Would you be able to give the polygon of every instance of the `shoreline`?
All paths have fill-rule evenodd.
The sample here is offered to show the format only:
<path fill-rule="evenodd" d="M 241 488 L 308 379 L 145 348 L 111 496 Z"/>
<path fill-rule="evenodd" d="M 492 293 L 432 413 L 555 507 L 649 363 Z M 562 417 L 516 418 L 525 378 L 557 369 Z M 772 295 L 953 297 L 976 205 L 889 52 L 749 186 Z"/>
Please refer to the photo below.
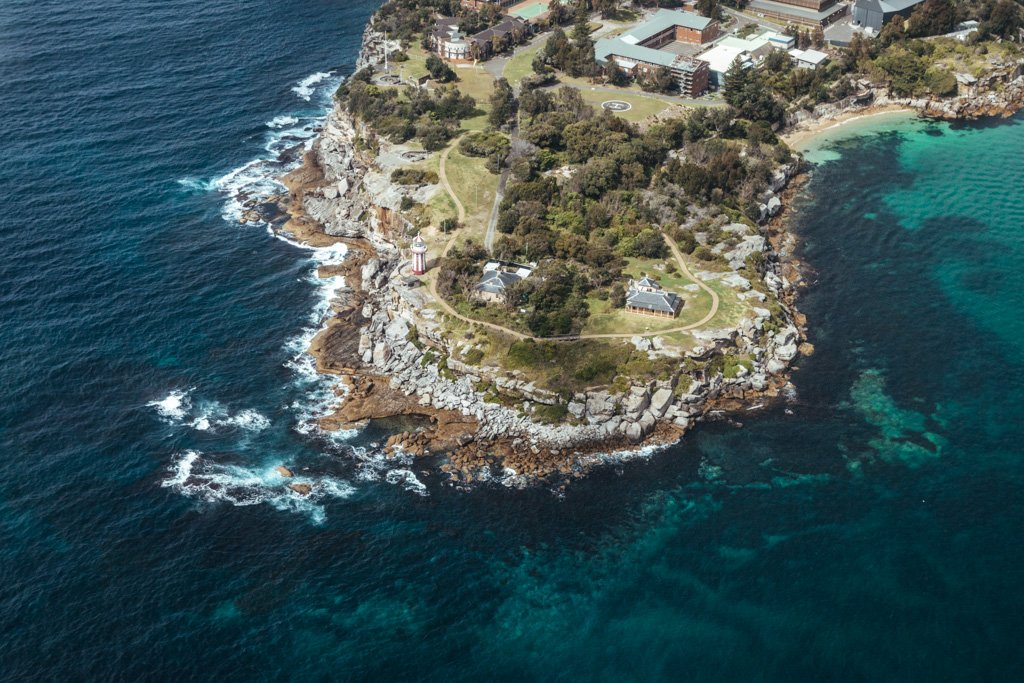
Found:
<path fill-rule="evenodd" d="M 430 458 L 456 485 L 492 480 L 511 487 L 549 482 L 563 485 L 599 464 L 632 459 L 679 442 L 700 421 L 724 420 L 774 405 L 787 396 L 793 362 L 808 351 L 803 317 L 793 305 L 801 275 L 784 228 L 791 180 L 800 174 L 798 161 L 777 168 L 768 194 L 777 206 L 752 233 L 764 235 L 761 248 L 772 264 L 760 275 L 781 306 L 778 332 L 761 333 L 761 318 L 748 319 L 727 330 L 701 330 L 695 357 L 736 352 L 757 353 L 753 369 L 736 377 L 684 372 L 684 354 L 673 377 L 657 380 L 632 379 L 625 391 L 604 387 L 589 388 L 567 398 L 535 386 L 527 374 L 498 367 L 463 364 L 459 340 L 447 338 L 422 290 L 403 282 L 404 255 L 399 247 L 402 214 L 381 197 L 376 158 L 356 143 L 365 128 L 335 103 L 298 166 L 280 179 L 289 191 L 279 198 L 279 206 L 290 219 L 274 226 L 274 232 L 310 246 L 350 245 L 349 257 L 323 274 L 345 276 L 345 282 L 308 349 L 319 372 L 338 377 L 338 403 L 316 421 L 323 432 L 362 427 L 370 421 L 400 416 L 422 417 L 426 426 L 418 430 L 390 436 L 384 452 Z M 524 407 L 567 401 L 571 418 L 552 423 L 538 420 L 530 411 L 488 401 L 480 382 L 500 387 Z M 373 65 L 381 37 L 370 22 L 357 63 Z M 446 369 L 427 362 L 435 353 L 446 359 Z M 725 345 L 712 335 L 729 332 Z"/>
<path fill-rule="evenodd" d="M 904 118 L 923 118 L 920 111 L 908 105 L 898 104 L 887 104 L 885 105 L 870 106 L 855 110 L 846 111 L 836 116 L 816 119 L 809 123 L 805 122 L 796 125 L 790 131 L 779 136 L 793 151 L 802 152 L 811 147 L 811 143 L 817 142 L 831 133 L 840 132 L 845 132 L 850 124 L 869 119 L 877 119 L 884 116 L 888 116 Z"/>
<path fill-rule="evenodd" d="M 696 357 L 757 352 L 753 369 L 735 379 L 714 373 L 677 371 L 666 381 L 627 377 L 626 391 L 601 385 L 565 397 L 535 386 L 528 374 L 497 366 L 464 364 L 465 343 L 446 337 L 443 318 L 419 281 L 411 285 L 403 270 L 407 255 L 399 248 L 407 225 L 394 199 L 404 196 L 379 177 L 378 157 L 357 145 L 366 128 L 335 102 L 298 166 L 281 179 L 288 189 L 279 206 L 290 219 L 273 230 L 312 247 L 344 243 L 352 247 L 349 257 L 323 274 L 345 276 L 345 283 L 307 351 L 315 360 L 318 372 L 339 377 L 338 403 L 317 421 L 323 431 L 358 428 L 373 420 L 402 416 L 422 417 L 429 427 L 391 435 L 384 452 L 432 458 L 455 484 L 486 480 L 519 486 L 584 475 L 594 464 L 626 459 L 676 443 L 701 421 L 721 419 L 768 407 L 785 398 L 797 359 L 814 353 L 806 334 L 806 318 L 794 305 L 800 288 L 806 284 L 796 252 L 799 238 L 788 229 L 793 197 L 808 175 L 802 159 L 778 166 L 768 194 L 776 209 L 762 216 L 753 232 L 767 239 L 768 270 L 758 275 L 781 306 L 779 329 L 762 334 L 761 319 L 743 320 L 735 330 L 701 330 L 706 333 L 730 332 L 728 343 L 711 342 Z M 780 137 L 794 151 L 805 150 L 814 142 L 853 123 L 886 115 L 928 116 L 922 108 L 890 101 L 802 121 Z M 372 18 L 365 31 L 357 66 L 375 65 L 383 37 L 374 30 Z M 568 417 L 552 424 L 535 418 L 533 407 L 557 403 L 567 406 Z M 521 410 L 488 400 L 485 386 L 500 387 L 503 394 L 520 402 Z M 392 151 L 402 147 L 381 141 Z"/>

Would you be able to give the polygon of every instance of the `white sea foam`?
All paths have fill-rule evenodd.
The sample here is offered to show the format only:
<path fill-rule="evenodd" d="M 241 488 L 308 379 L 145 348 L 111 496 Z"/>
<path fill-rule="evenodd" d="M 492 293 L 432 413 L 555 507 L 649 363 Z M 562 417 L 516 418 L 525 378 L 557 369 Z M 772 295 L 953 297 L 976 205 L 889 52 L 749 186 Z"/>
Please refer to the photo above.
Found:
<path fill-rule="evenodd" d="M 300 98 L 306 101 L 310 101 L 316 89 L 316 86 L 332 76 L 332 72 L 317 72 L 301 80 L 292 88 L 292 92 L 296 93 Z"/>
<path fill-rule="evenodd" d="M 351 497 L 357 491 L 348 481 L 328 476 L 306 476 L 284 477 L 276 470 L 277 462 L 256 468 L 220 463 L 197 450 L 188 450 L 176 456 L 169 468 L 169 475 L 160 485 L 171 488 L 183 495 L 207 503 L 226 503 L 236 506 L 267 504 L 279 510 L 305 513 L 316 523 L 322 523 L 327 518 L 322 504 L 327 499 L 343 499 Z M 304 495 L 289 488 L 288 484 L 304 484 L 310 486 L 310 492 Z"/>
<path fill-rule="evenodd" d="M 164 399 L 151 401 L 145 405 L 153 407 L 160 416 L 172 422 L 181 422 L 191 409 L 191 403 L 190 394 L 192 390 L 172 390 Z"/>
<path fill-rule="evenodd" d="M 411 470 L 405 469 L 393 469 L 388 471 L 385 476 L 385 480 L 389 483 L 395 485 L 401 485 L 405 490 L 413 492 L 421 496 L 426 496 L 428 495 L 426 486 L 421 482 Z"/>
<path fill-rule="evenodd" d="M 175 425 L 186 425 L 198 431 L 214 432 L 221 428 L 233 428 L 253 432 L 259 432 L 270 426 L 270 419 L 254 409 L 244 409 L 236 413 L 232 413 L 218 401 L 192 400 L 193 389 L 183 390 L 173 390 L 163 399 L 147 403 L 148 407 L 153 407 L 159 416 Z"/>
<path fill-rule="evenodd" d="M 292 126 L 300 121 L 299 117 L 288 115 L 282 115 L 274 118 L 269 122 L 266 123 L 269 128 L 277 128 L 275 129 L 283 128 L 287 126 Z"/>

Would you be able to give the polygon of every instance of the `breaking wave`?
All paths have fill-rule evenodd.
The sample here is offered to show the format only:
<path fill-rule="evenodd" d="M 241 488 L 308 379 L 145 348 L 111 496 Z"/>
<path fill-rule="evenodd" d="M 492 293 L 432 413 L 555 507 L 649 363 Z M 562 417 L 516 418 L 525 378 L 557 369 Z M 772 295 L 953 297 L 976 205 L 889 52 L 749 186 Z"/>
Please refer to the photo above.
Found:
<path fill-rule="evenodd" d="M 197 450 L 189 450 L 177 455 L 168 469 L 168 475 L 161 483 L 162 487 L 169 488 L 187 497 L 211 504 L 226 503 L 236 506 L 267 504 L 277 510 L 307 514 L 314 523 L 321 524 L 327 519 L 323 503 L 330 499 L 347 499 L 357 491 L 348 481 L 328 476 L 307 477 L 299 475 L 288 477 L 277 471 L 278 463 L 252 468 L 219 462 Z M 288 486 L 308 487 L 308 493 L 292 489 Z"/>
<path fill-rule="evenodd" d="M 192 400 L 193 389 L 187 390 L 173 390 L 164 398 L 147 403 L 147 407 L 152 407 L 160 417 L 171 424 L 187 426 L 199 431 L 214 432 L 222 428 L 240 429 L 251 432 L 259 432 L 269 427 L 271 423 L 267 417 L 253 409 L 246 409 L 233 413 L 217 401 Z"/>
<path fill-rule="evenodd" d="M 316 86 L 333 76 L 333 72 L 317 72 L 299 81 L 291 90 L 302 99 L 309 102 L 316 90 Z"/>

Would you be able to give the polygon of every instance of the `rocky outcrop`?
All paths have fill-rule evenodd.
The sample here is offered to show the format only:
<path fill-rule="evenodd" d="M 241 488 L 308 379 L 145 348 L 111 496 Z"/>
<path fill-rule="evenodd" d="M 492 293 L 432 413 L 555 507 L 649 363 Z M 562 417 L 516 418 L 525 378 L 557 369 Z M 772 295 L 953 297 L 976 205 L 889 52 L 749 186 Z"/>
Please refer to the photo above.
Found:
<path fill-rule="evenodd" d="M 829 120 L 853 112 L 864 110 L 886 108 L 903 108 L 916 110 L 924 117 L 947 120 L 976 120 L 990 118 L 1009 118 L 1024 109 L 1024 59 L 1007 63 L 999 61 L 988 64 L 988 71 L 981 79 L 965 74 L 957 74 L 958 92 L 954 97 L 902 97 L 894 94 L 883 84 L 875 84 L 865 80 L 860 82 L 860 92 L 839 102 L 819 105 L 810 110 L 799 108 L 788 115 L 787 126 L 794 127 L 809 121 Z"/>

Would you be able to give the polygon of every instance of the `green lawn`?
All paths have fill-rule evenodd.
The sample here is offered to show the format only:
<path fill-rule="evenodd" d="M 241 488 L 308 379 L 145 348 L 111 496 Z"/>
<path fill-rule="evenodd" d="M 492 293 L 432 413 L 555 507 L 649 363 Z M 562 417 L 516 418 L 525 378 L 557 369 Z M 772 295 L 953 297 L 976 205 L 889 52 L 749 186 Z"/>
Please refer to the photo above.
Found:
<path fill-rule="evenodd" d="M 461 126 L 468 130 L 483 130 L 487 124 L 487 114 L 490 109 L 489 98 L 493 91 L 494 78 L 482 66 L 466 64 L 450 64 L 459 79 L 452 84 L 462 92 L 471 96 L 476 100 L 480 115 L 463 121 Z M 400 74 L 404 79 L 418 78 L 428 75 L 426 64 L 428 53 L 417 44 L 410 47 L 406 52 L 409 59 L 404 62 L 397 62 L 392 65 L 392 71 Z M 430 87 L 439 85 L 431 80 Z"/>
<path fill-rule="evenodd" d="M 503 71 L 503 76 L 514 86 L 520 82 L 523 78 L 533 74 L 532 65 L 533 60 L 538 53 L 544 48 L 545 43 L 542 41 L 535 46 L 524 49 L 517 49 L 515 54 L 506 64 Z"/>
<path fill-rule="evenodd" d="M 435 228 L 439 227 L 442 220 L 449 218 L 455 219 L 457 215 L 455 204 L 447 192 L 442 188 L 423 207 L 424 216 L 431 226 Z M 425 161 L 409 164 L 409 167 L 439 174 L 439 168 L 440 152 L 434 152 Z M 411 148 L 422 148 L 419 144 L 414 141 L 405 144 Z"/>
<path fill-rule="evenodd" d="M 450 152 L 446 166 L 446 172 L 450 184 L 466 210 L 466 226 L 462 229 L 464 237 L 471 237 L 482 242 L 486 230 L 486 226 L 494 201 L 499 177 L 486 169 L 486 159 L 463 156 L 456 148 Z"/>
<path fill-rule="evenodd" d="M 619 100 L 627 102 L 633 106 L 630 110 L 623 112 L 614 112 L 619 116 L 629 121 L 638 122 L 665 111 L 670 106 L 668 102 L 655 98 L 625 90 L 620 93 L 588 90 L 588 86 L 581 86 L 581 97 L 590 104 L 599 109 L 604 102 L 611 100 Z"/>
<path fill-rule="evenodd" d="M 660 332 L 693 324 L 704 318 L 712 307 L 712 297 L 704 290 L 690 291 L 683 288 L 696 283 L 679 271 L 672 274 L 654 267 L 666 263 L 657 260 L 630 258 L 623 272 L 635 280 L 645 273 L 655 278 L 666 290 L 677 293 L 685 301 L 676 319 L 662 319 L 629 313 L 622 309 L 613 308 L 609 301 L 602 301 L 593 296 L 588 299 L 591 314 L 583 330 L 584 334 L 627 334 L 654 335 Z M 707 285 L 719 295 L 719 309 L 717 314 L 705 327 L 716 328 L 736 325 L 749 309 L 751 305 L 739 299 L 735 290 L 717 281 L 709 281 Z M 690 346 L 692 342 L 687 335 L 679 335 L 678 343 Z M 699 262 L 687 263 L 692 272 L 701 270 Z"/>

